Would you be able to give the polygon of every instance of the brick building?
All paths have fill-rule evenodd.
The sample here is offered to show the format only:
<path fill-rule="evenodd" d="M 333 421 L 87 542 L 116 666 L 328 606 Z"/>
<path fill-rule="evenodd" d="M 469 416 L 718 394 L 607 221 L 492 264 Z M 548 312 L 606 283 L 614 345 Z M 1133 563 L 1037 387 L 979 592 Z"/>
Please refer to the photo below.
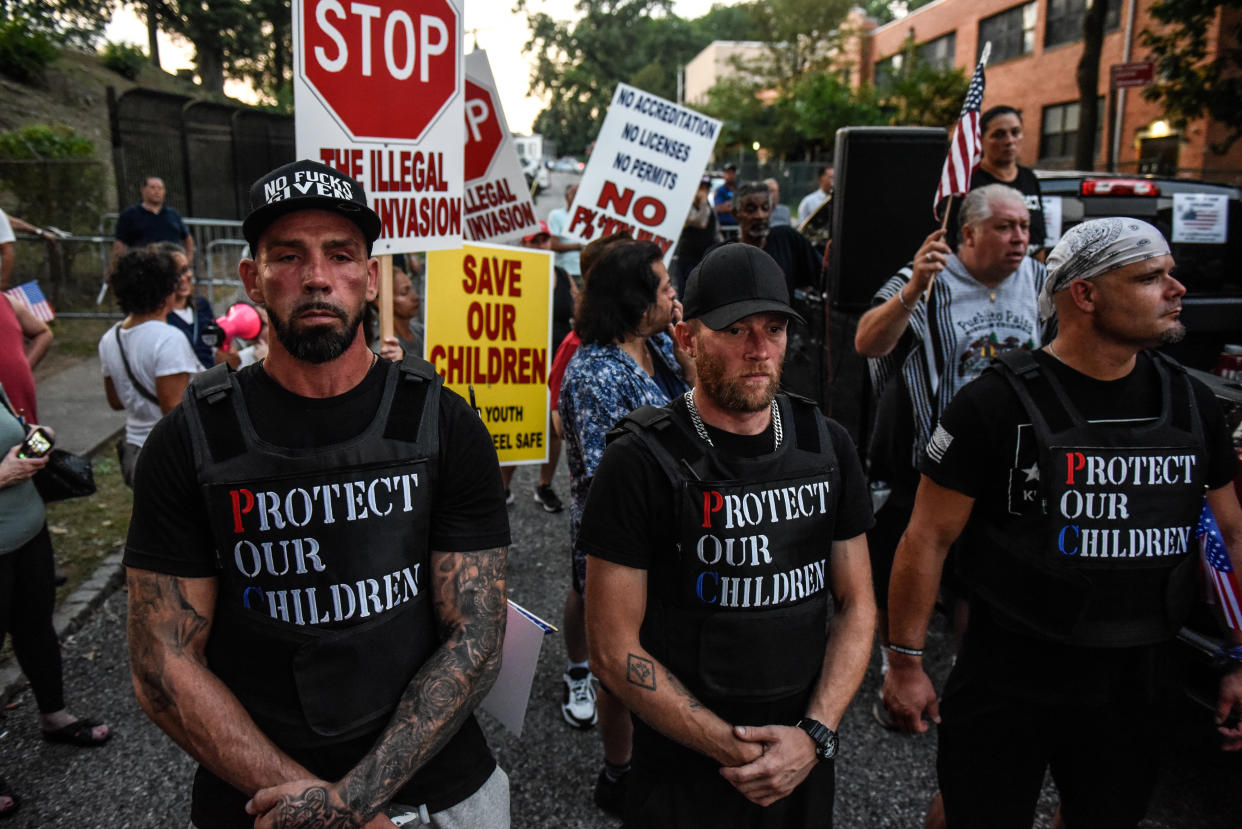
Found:
<path fill-rule="evenodd" d="M 1022 111 L 1026 135 L 1020 162 L 1030 167 L 1065 168 L 1073 164 L 1079 108 L 1076 69 L 1083 49 L 1081 29 L 1085 0 L 936 0 L 904 17 L 873 30 L 857 77 L 883 85 L 887 75 L 900 69 L 907 37 L 913 35 L 917 59 L 943 66 L 957 66 L 971 72 L 985 41 L 993 42 L 983 107 L 1005 103 Z M 1223 138 L 1227 130 L 1211 121 L 1193 121 L 1181 133 L 1170 128 L 1159 105 L 1142 99 L 1141 90 L 1119 90 L 1117 128 L 1112 136 L 1118 172 L 1154 172 L 1242 183 L 1242 140 L 1225 155 L 1214 155 L 1208 145 Z M 1097 142 L 1096 169 L 1106 168 L 1109 65 L 1144 60 L 1147 54 L 1138 37 L 1143 29 L 1157 27 L 1148 14 L 1153 0 L 1109 0 L 1099 82 L 1101 133 Z M 1219 12 L 1208 37 L 1215 44 L 1223 27 L 1242 19 L 1242 9 Z"/>

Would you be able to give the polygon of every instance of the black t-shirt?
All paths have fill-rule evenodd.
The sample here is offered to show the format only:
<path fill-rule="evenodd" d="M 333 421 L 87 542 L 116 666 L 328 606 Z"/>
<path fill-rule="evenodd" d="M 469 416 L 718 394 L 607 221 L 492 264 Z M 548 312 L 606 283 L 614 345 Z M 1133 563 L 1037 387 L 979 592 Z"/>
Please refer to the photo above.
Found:
<path fill-rule="evenodd" d="M 1023 194 L 1030 217 L 1030 244 L 1038 248 L 1044 247 L 1046 232 L 1039 182 L 1033 171 L 1018 165 L 1018 174 L 1014 181 L 1008 182 L 998 179 L 981 167 L 976 168 L 972 174 L 970 185 L 971 190 L 992 184 L 1003 184 L 1017 190 Z M 955 252 L 957 250 L 960 231 L 960 212 L 961 198 L 954 198 L 951 208 L 947 226 L 946 241 Z"/>
<path fill-rule="evenodd" d="M 577 541 L 587 554 L 631 568 L 648 570 L 654 555 L 673 550 L 676 500 L 669 479 L 656 461 L 634 435 L 623 435 L 610 444 L 596 469 Z M 867 532 L 873 522 L 869 492 L 853 442 L 843 427 L 828 419 L 828 429 L 841 471 L 841 497 L 831 540 L 846 540 Z M 771 426 L 758 436 L 736 435 L 707 425 L 708 433 L 718 450 L 741 457 L 756 458 L 772 451 L 774 438 Z M 677 398 L 671 405 L 674 415 L 690 423 L 683 399 Z"/>
<path fill-rule="evenodd" d="M 821 284 L 821 258 L 809 241 L 800 232 L 789 226 L 777 226 L 770 229 L 763 248 L 780 266 L 785 275 L 791 303 L 795 303 L 795 308 L 802 309 L 794 301 L 794 290 L 810 286 L 818 289 Z"/>
<path fill-rule="evenodd" d="M 973 602 L 966 640 L 958 664 L 963 670 L 955 674 L 946 690 L 969 677 L 982 677 L 1009 693 L 1034 701 L 1102 701 L 1128 688 L 1133 695 L 1153 690 L 1168 657 L 1163 646 L 1106 649 L 1068 646 L 1031 637 L 1001 626 L 983 602 Z M 974 509 L 995 516 L 1011 515 L 1021 509 L 1021 492 L 1011 491 L 1011 481 L 1022 481 L 1021 471 L 1031 469 L 1037 460 L 1033 431 L 1021 403 L 1006 380 L 996 371 L 988 371 L 958 392 L 945 411 L 933 441 L 938 451 L 921 455 L 920 471 L 938 484 L 976 499 Z M 1087 420 L 1127 429 L 1146 424 L 1160 415 L 1161 403 L 1158 376 L 1151 357 L 1141 352 L 1132 373 L 1115 381 L 1099 381 L 1075 371 L 1041 350 L 1032 352 L 1042 369 L 1052 373 Z M 1204 479 L 1211 490 L 1231 483 L 1238 465 L 1220 408 L 1206 386 L 1192 379 L 1191 383 L 1204 426 L 1207 457 Z"/>
<path fill-rule="evenodd" d="M 192 446 L 185 410 L 180 406 L 156 425 L 142 451 L 136 471 L 134 509 L 124 557 L 125 565 L 186 578 L 216 577 L 215 554 L 206 505 L 196 480 Z M 508 546 L 510 533 L 496 454 L 485 426 L 464 399 L 450 390 L 440 390 L 440 454 L 428 542 L 433 551 L 460 552 Z M 260 438 L 285 448 L 306 448 L 343 442 L 360 434 L 373 421 L 382 398 L 386 375 L 397 366 L 379 359 L 357 386 L 341 395 L 322 399 L 303 398 L 281 387 L 258 364 L 244 368 L 237 375 L 247 410 Z M 430 803 L 441 809 L 474 792 L 495 766 L 477 723 L 471 718 L 435 760 L 450 772 L 435 779 L 443 803 L 431 798 Z M 246 798 L 200 770 L 195 785 L 194 820 L 204 826 L 227 825 L 238 816 Z M 370 749 L 377 734 L 343 744 L 297 752 L 295 759 L 324 776 L 339 777 Z"/>

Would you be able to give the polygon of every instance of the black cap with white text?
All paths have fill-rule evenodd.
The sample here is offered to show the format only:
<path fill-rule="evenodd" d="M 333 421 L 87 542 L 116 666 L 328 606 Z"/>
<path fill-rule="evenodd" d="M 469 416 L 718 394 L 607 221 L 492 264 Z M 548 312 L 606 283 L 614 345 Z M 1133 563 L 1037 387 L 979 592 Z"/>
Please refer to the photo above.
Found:
<path fill-rule="evenodd" d="M 268 227 L 283 216 L 299 210 L 324 210 L 339 214 L 357 225 L 366 239 L 368 252 L 380 234 L 381 222 L 376 213 L 368 207 L 365 191 L 360 183 L 329 166 L 313 160 L 303 159 L 280 167 L 264 175 L 251 186 L 249 196 L 250 213 L 243 222 L 243 234 L 255 256 L 259 238 Z"/>

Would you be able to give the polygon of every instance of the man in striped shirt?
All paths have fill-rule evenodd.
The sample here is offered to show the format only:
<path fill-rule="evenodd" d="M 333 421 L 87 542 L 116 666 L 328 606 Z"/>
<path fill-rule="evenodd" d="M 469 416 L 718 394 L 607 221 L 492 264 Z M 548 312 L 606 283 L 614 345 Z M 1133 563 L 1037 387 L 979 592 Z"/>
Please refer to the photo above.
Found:
<path fill-rule="evenodd" d="M 873 389 L 878 401 L 874 439 L 870 448 L 870 480 L 887 482 L 892 493 L 876 515 L 876 525 L 868 536 L 877 600 L 881 609 L 881 634 L 887 642 L 885 615 L 889 574 L 898 539 L 909 520 L 919 477 L 915 465 L 947 404 L 961 387 L 979 375 L 1000 353 L 1016 348 L 1037 349 L 1042 343 L 1037 297 L 1045 278 L 1045 266 L 1027 256 L 1030 220 L 1022 193 L 999 183 L 972 191 L 962 200 L 960 246 L 955 255 L 940 229 L 928 236 L 909 264 L 883 284 L 874 296 L 872 308 L 859 320 L 855 341 L 856 351 L 868 359 Z"/>

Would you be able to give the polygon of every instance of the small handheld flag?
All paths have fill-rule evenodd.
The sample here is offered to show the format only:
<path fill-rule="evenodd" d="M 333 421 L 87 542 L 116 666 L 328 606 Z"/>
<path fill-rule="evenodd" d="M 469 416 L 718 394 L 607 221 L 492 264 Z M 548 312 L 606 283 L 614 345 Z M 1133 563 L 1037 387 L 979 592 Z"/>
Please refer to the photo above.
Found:
<path fill-rule="evenodd" d="M 37 318 L 44 322 L 49 322 L 53 320 L 55 315 L 47 299 L 39 287 L 38 282 L 34 280 L 5 291 L 5 294 L 29 310 Z"/>
<path fill-rule="evenodd" d="M 1239 602 L 1240 592 L 1236 573 L 1231 564 L 1224 540 L 1213 513 L 1205 500 L 1198 523 L 1197 534 L 1200 541 L 1201 553 L 1205 571 L 1213 585 L 1224 621 L 1231 630 L 1242 630 L 1242 606 Z"/>
<path fill-rule="evenodd" d="M 990 55 L 991 45 L 989 41 L 984 48 L 971 80 L 944 166 L 933 204 L 933 214 L 939 219 L 938 208 L 942 200 L 950 196 L 961 196 L 969 192 L 971 174 L 981 161 L 982 149 L 979 119 L 985 84 L 985 67 Z"/>

